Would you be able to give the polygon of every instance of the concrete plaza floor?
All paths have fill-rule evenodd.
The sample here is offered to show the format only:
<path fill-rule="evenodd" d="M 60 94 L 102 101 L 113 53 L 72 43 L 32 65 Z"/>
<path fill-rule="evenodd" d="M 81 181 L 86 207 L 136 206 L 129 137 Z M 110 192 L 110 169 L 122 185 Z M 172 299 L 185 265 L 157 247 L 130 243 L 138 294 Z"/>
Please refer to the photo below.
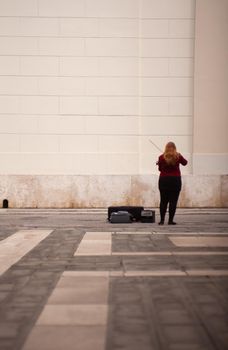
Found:
<path fill-rule="evenodd" d="M 1 209 L 0 214 L 0 350 L 160 350 L 228 350 L 228 209 L 179 209 L 176 216 L 177 226 L 135 223 L 131 224 L 113 225 L 106 221 L 107 215 L 106 210 L 15 210 Z"/>

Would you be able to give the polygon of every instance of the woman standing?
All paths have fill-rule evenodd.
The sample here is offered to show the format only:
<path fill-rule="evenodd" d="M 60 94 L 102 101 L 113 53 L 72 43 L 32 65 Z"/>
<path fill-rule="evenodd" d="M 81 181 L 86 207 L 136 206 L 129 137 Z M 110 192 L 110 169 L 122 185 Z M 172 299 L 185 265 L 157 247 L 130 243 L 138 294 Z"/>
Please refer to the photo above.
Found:
<path fill-rule="evenodd" d="M 179 165 L 187 165 L 187 161 L 181 154 L 176 151 L 176 145 L 172 142 L 168 142 L 162 155 L 160 155 L 157 163 L 160 173 L 159 181 L 160 199 L 160 215 L 161 219 L 158 225 L 163 225 L 165 220 L 165 216 L 167 209 L 169 203 L 169 219 L 168 224 L 171 225 L 177 224 L 173 221 L 179 196 L 181 189 L 181 175 Z"/>

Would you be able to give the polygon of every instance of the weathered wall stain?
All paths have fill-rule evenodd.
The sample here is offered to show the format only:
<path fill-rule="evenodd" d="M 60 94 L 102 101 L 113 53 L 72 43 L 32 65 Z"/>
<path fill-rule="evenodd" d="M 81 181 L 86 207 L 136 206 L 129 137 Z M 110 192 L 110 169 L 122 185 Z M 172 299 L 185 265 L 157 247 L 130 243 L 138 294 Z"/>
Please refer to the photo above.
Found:
<path fill-rule="evenodd" d="M 9 208 L 87 208 L 106 207 L 110 205 L 142 205 L 146 207 L 159 207 L 158 175 L 99 175 L 101 176 L 81 175 L 36 175 L 0 175 L 0 204 L 5 198 L 9 199 Z M 183 185 L 179 203 L 179 207 L 228 207 L 228 176 L 211 175 L 183 175 Z"/>
<path fill-rule="evenodd" d="M 227 207 L 228 207 L 228 175 L 224 175 L 222 176 L 221 177 L 221 202 L 222 206 Z"/>

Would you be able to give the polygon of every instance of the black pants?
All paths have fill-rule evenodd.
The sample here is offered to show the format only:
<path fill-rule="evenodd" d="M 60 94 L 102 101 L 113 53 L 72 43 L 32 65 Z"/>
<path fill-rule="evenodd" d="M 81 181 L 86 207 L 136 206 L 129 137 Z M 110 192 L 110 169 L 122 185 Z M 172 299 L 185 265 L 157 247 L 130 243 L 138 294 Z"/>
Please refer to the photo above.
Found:
<path fill-rule="evenodd" d="M 160 211 L 161 221 L 164 221 L 167 209 L 168 203 L 169 205 L 169 221 L 171 222 L 173 221 L 176 210 L 178 200 L 181 189 L 181 177 L 177 176 L 165 176 L 159 178 L 160 201 Z"/>

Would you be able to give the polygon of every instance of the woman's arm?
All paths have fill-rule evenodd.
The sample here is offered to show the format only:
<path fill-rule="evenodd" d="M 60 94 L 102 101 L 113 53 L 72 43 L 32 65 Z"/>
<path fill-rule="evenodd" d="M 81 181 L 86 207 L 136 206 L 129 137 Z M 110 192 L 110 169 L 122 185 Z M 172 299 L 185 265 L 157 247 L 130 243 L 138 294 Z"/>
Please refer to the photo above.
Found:
<path fill-rule="evenodd" d="M 183 164 L 181 165 L 185 166 L 189 163 L 188 162 L 180 153 L 179 160 L 180 164 Z"/>
<path fill-rule="evenodd" d="M 157 166 L 158 164 L 158 170 L 161 171 L 161 166 L 162 160 L 160 155 L 156 164 Z"/>

